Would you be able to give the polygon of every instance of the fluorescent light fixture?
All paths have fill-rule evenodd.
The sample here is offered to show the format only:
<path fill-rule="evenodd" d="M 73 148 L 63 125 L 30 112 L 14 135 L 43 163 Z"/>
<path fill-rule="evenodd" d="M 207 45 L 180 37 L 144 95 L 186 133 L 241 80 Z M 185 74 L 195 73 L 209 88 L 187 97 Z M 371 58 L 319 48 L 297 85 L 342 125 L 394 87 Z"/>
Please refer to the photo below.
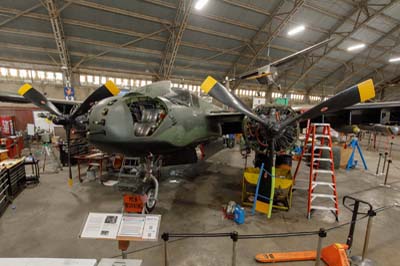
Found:
<path fill-rule="evenodd" d="M 366 45 L 367 44 L 362 43 L 361 44 L 357 44 L 349 47 L 348 46 L 347 51 L 352 51 L 364 48 Z"/>
<path fill-rule="evenodd" d="M 207 4 L 209 0 L 197 0 L 196 4 L 195 5 L 195 9 L 199 10 L 203 9 L 203 7 Z"/>
<path fill-rule="evenodd" d="M 393 57 L 395 58 L 391 58 L 390 57 L 389 62 L 393 63 L 391 62 L 399 62 L 400 61 L 400 57 Z"/>
<path fill-rule="evenodd" d="M 301 26 L 298 26 L 290 30 L 289 30 L 287 34 L 290 36 L 296 35 L 297 34 L 305 30 L 305 26 L 303 25 L 299 25 Z"/>

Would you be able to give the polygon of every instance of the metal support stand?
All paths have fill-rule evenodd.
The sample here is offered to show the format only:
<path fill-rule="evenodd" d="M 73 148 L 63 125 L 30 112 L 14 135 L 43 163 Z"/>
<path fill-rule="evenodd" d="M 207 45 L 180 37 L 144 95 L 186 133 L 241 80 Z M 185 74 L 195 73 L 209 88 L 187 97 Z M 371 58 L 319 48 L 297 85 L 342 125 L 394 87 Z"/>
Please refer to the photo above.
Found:
<path fill-rule="evenodd" d="M 387 185 L 387 181 L 390 167 L 390 165 L 392 162 L 391 158 L 390 160 L 389 158 L 387 165 L 385 179 L 383 184 L 381 184 L 381 186 L 390 187 L 390 185 Z"/>
<path fill-rule="evenodd" d="M 352 152 L 350 157 L 347 163 L 346 170 L 348 170 L 355 167 L 356 165 L 354 161 L 355 154 L 355 150 L 357 149 L 362 160 L 363 164 L 365 170 L 368 170 L 367 165 L 365 160 L 357 137 L 353 137 L 350 143 L 350 145 L 352 148 Z"/>
<path fill-rule="evenodd" d="M 390 158 L 391 156 L 392 149 L 393 143 L 393 142 L 390 142 L 389 155 Z"/>
<path fill-rule="evenodd" d="M 380 175 L 379 174 L 379 170 L 382 154 L 383 153 L 379 153 L 379 157 L 376 171 L 376 176 Z"/>
<path fill-rule="evenodd" d="M 372 266 L 376 264 L 371 260 L 366 258 L 368 248 L 372 225 L 373 223 L 373 219 L 376 215 L 376 213 L 374 210 L 370 210 L 368 213 L 369 218 L 368 219 L 367 227 L 365 237 L 363 249 L 362 254 L 362 256 L 352 256 L 351 259 L 352 265 L 357 266 Z"/>
<path fill-rule="evenodd" d="M 128 242 L 130 241 L 123 240 L 119 240 L 118 242 L 118 246 L 121 251 L 121 255 L 122 259 L 127 259 L 127 251 L 130 243 Z"/>
<path fill-rule="evenodd" d="M 168 259 L 167 244 L 169 239 L 169 235 L 168 233 L 164 233 L 162 234 L 162 238 L 164 241 L 164 265 L 167 266 L 168 266 Z"/>
<path fill-rule="evenodd" d="M 318 235 L 319 236 L 318 240 L 317 249 L 317 253 L 315 262 L 315 266 L 319 266 L 320 265 L 321 257 L 321 253 L 323 238 L 325 238 L 327 235 L 327 233 L 325 229 L 324 228 L 320 228 Z"/>
<path fill-rule="evenodd" d="M 384 155 L 384 160 L 383 167 L 381 173 L 381 175 L 383 175 L 385 170 L 386 164 L 388 153 L 389 152 L 385 152 Z"/>
<path fill-rule="evenodd" d="M 235 232 L 232 232 L 231 236 L 230 236 L 233 242 L 232 253 L 232 264 L 230 265 L 235 266 L 236 266 L 236 256 L 237 254 L 236 249 L 238 238 L 238 232 L 234 231 Z"/>

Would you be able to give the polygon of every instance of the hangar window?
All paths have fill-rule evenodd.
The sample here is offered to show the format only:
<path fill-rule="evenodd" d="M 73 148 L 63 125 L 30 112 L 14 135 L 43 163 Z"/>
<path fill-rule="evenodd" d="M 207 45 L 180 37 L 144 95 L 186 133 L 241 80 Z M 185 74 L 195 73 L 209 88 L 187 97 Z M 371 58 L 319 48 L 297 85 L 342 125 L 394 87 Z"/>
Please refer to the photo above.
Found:
<path fill-rule="evenodd" d="M 35 70 L 31 70 L 29 73 L 29 77 L 33 79 L 36 78 L 37 74 Z"/>
<path fill-rule="evenodd" d="M 116 78 L 116 84 L 118 85 L 122 85 L 122 79 L 118 78 Z"/>
<path fill-rule="evenodd" d="M 55 79 L 54 72 L 46 72 L 46 79 L 50 80 L 54 80 Z"/>
<path fill-rule="evenodd" d="M 103 76 L 102 78 L 101 76 L 101 83 L 104 84 L 107 82 L 107 78 Z"/>
<path fill-rule="evenodd" d="M 81 84 L 86 83 L 86 76 L 84 75 L 80 75 L 80 82 Z"/>
<path fill-rule="evenodd" d="M 45 72 L 43 71 L 37 71 L 37 77 L 40 79 L 45 79 Z"/>
<path fill-rule="evenodd" d="M 58 72 L 55 73 L 56 79 L 56 80 L 60 81 L 64 79 L 63 78 L 62 73 Z"/>
<path fill-rule="evenodd" d="M 12 69 L 9 69 L 10 76 L 15 77 L 19 76 L 18 75 L 18 73 L 17 69 L 10 68 Z"/>
<path fill-rule="evenodd" d="M 128 86 L 129 80 L 127 79 L 123 79 L 122 85 L 124 86 Z"/>
<path fill-rule="evenodd" d="M 111 77 L 109 77 L 108 80 L 113 81 L 111 82 L 115 83 L 115 79 Z"/>
<path fill-rule="evenodd" d="M 8 74 L 8 69 L 3 67 L 1 67 L 0 70 L 2 76 L 7 76 Z"/>
<path fill-rule="evenodd" d="M 94 84 L 98 85 L 99 83 L 100 85 L 100 77 L 98 76 L 94 76 Z"/>
<path fill-rule="evenodd" d="M 91 75 L 87 75 L 87 83 L 88 83 L 92 84 L 93 82 L 93 76 Z"/>
<path fill-rule="evenodd" d="M 19 72 L 19 76 L 22 78 L 27 78 L 28 75 L 27 70 L 23 69 L 20 69 Z"/>

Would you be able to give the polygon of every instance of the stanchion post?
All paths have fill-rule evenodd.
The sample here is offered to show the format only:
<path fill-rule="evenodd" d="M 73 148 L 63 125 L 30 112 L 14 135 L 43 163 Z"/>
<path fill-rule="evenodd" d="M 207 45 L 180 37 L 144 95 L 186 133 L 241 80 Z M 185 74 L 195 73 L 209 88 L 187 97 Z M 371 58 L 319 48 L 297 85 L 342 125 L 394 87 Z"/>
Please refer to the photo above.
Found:
<path fill-rule="evenodd" d="M 383 167 L 381 173 L 384 174 L 384 170 L 385 170 L 386 163 L 388 152 L 385 152 L 384 154 L 384 158 Z"/>
<path fill-rule="evenodd" d="M 380 165 L 382 154 L 383 153 L 379 153 L 379 157 L 376 171 L 376 174 L 378 177 Z"/>
<path fill-rule="evenodd" d="M 392 149 L 393 143 L 393 142 L 390 142 L 389 156 L 390 158 L 391 156 Z"/>
<path fill-rule="evenodd" d="M 233 242 L 232 251 L 232 264 L 230 265 L 235 266 L 236 266 L 236 257 L 237 253 L 236 251 L 236 247 L 238 240 L 238 232 L 235 231 L 231 233 L 231 236 L 230 236 Z"/>
<path fill-rule="evenodd" d="M 369 242 L 371 231 L 372 226 L 373 222 L 373 218 L 376 216 L 376 212 L 374 210 L 370 210 L 368 213 L 369 218 L 368 219 L 367 227 L 365 237 L 363 249 L 362 254 L 362 260 L 363 262 L 366 258 L 367 250 L 368 250 Z"/>
<path fill-rule="evenodd" d="M 368 220 L 367 225 L 364 242 L 362 254 L 361 256 L 352 256 L 351 259 L 351 265 L 358 266 L 376 265 L 373 261 L 367 258 L 366 258 L 369 245 L 369 241 L 373 222 L 373 218 L 377 215 L 376 211 L 375 211 L 371 209 L 371 210 L 368 211 Z"/>
<path fill-rule="evenodd" d="M 320 228 L 318 235 L 319 236 L 318 240 L 317 249 L 317 253 L 315 262 L 315 266 L 319 266 L 320 265 L 321 253 L 323 238 L 325 238 L 327 236 L 327 232 L 324 228 Z"/>
<path fill-rule="evenodd" d="M 167 246 L 169 238 L 169 233 L 164 233 L 162 234 L 162 238 L 164 241 L 164 265 L 167 266 L 168 266 L 168 253 Z"/>
<path fill-rule="evenodd" d="M 393 160 L 389 159 L 388 162 L 386 173 L 385 179 L 384 182 L 384 186 L 387 186 L 387 182 L 388 176 L 390 165 L 392 161 Z"/>

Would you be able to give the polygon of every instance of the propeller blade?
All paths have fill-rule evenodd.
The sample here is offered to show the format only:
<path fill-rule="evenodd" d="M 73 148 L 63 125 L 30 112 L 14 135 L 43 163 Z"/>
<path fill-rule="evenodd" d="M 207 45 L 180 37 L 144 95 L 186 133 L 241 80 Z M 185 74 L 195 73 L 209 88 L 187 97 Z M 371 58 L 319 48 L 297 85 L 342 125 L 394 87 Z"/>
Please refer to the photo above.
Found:
<path fill-rule="evenodd" d="M 83 103 L 71 114 L 71 118 L 75 118 L 88 112 L 91 107 L 97 102 L 105 98 L 106 98 L 117 95 L 120 91 L 116 85 L 110 80 L 109 79 L 106 83 L 97 89 L 85 99 Z"/>
<path fill-rule="evenodd" d="M 249 117 L 265 125 L 267 125 L 266 121 L 263 120 L 259 117 L 238 98 L 233 94 L 224 86 L 212 77 L 208 76 L 204 81 L 201 86 L 202 91 L 214 98 L 220 102 Z"/>
<path fill-rule="evenodd" d="M 325 40 L 311 46 L 299 51 L 292 54 L 288 56 L 277 60 L 271 63 L 270 65 L 275 67 L 279 67 L 292 61 L 297 59 L 297 58 L 313 51 L 334 40 L 334 38 L 330 38 Z"/>
<path fill-rule="evenodd" d="M 40 108 L 44 109 L 52 114 L 59 116 L 61 115 L 61 113 L 55 105 L 51 102 L 41 93 L 35 89 L 29 84 L 25 84 L 18 90 L 18 94 L 22 96 Z"/>
<path fill-rule="evenodd" d="M 280 125 L 280 130 L 291 124 L 298 121 L 315 118 L 327 112 L 333 112 L 355 104 L 361 102 L 365 102 L 365 101 L 375 97 L 375 92 L 374 85 L 372 79 L 369 79 L 365 81 L 355 85 L 339 93 L 327 100 L 310 109 L 302 114 L 298 116 L 292 118 L 285 121 Z"/>
<path fill-rule="evenodd" d="M 249 80 L 254 79 L 258 79 L 261 84 L 268 84 L 265 78 L 271 75 L 277 75 L 277 71 L 276 68 L 289 63 L 308 53 L 313 51 L 319 48 L 333 40 L 333 38 L 330 38 L 302 50 L 294 53 L 286 57 L 277 60 L 269 64 L 263 66 L 256 69 L 251 70 L 239 75 L 239 79 L 244 79 Z"/>

